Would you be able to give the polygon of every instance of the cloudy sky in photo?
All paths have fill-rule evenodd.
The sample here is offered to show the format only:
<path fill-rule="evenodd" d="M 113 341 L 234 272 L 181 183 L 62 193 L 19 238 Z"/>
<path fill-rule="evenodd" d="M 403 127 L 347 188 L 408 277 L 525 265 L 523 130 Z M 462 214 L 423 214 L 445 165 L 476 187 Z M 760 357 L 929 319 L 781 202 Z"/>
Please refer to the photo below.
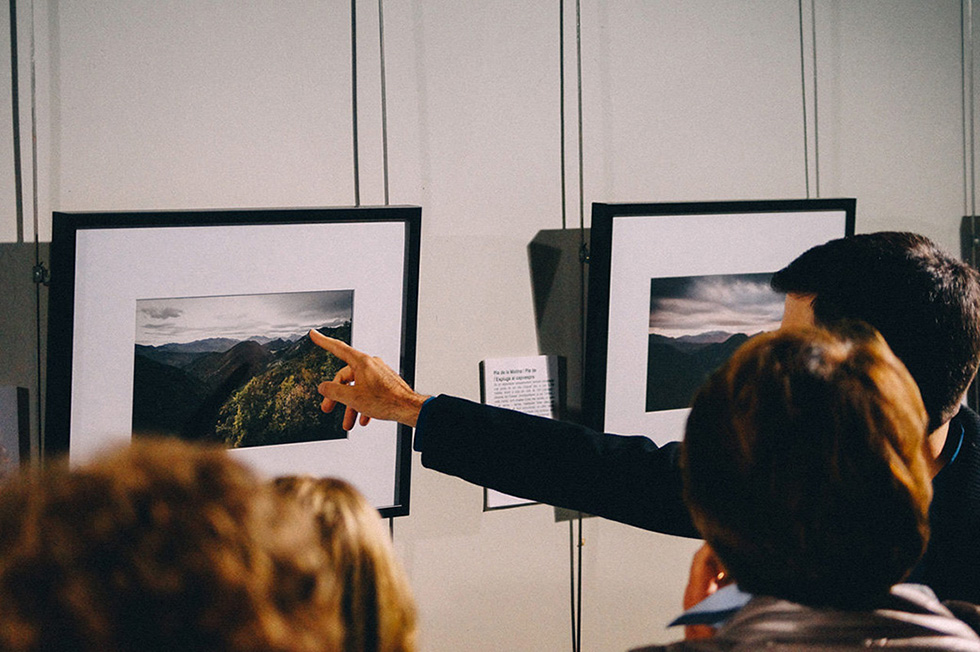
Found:
<path fill-rule="evenodd" d="M 155 299 L 138 299 L 136 307 L 136 344 L 152 346 L 173 343 L 185 343 L 203 339 L 224 337 L 244 340 L 252 337 L 283 338 L 289 339 L 305 333 L 311 328 L 336 326 L 352 318 L 353 290 L 332 290 L 314 292 Z"/>
<path fill-rule="evenodd" d="M 770 273 L 754 274 L 718 275 L 689 277 L 657 278 L 651 280 L 651 291 L 649 332 L 673 338 L 685 335 L 694 335 L 712 331 L 753 334 L 778 328 L 782 316 L 784 297 L 769 288 Z"/>

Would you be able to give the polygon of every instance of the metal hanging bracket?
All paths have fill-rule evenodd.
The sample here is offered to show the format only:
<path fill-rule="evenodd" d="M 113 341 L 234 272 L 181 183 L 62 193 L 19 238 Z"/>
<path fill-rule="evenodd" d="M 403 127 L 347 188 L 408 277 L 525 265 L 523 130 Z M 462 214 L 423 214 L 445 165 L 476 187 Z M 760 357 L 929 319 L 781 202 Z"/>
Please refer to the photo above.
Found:
<path fill-rule="evenodd" d="M 48 286 L 50 282 L 50 272 L 43 262 L 39 262 L 32 268 L 33 283 L 41 285 Z"/>

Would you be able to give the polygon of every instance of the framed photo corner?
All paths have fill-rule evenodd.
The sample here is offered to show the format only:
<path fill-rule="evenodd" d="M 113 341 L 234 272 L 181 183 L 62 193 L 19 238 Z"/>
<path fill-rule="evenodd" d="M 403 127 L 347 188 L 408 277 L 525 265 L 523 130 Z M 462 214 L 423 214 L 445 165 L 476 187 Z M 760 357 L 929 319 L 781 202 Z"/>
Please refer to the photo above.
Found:
<path fill-rule="evenodd" d="M 105 449 L 144 437 L 169 436 L 193 442 L 218 443 L 265 476 L 304 474 L 341 477 L 353 483 L 386 517 L 408 514 L 411 459 L 411 429 L 380 421 L 348 434 L 339 424 L 340 414 L 322 414 L 315 384 L 334 375 L 345 363 L 315 345 L 307 334 L 313 329 L 400 364 L 398 371 L 411 383 L 414 379 L 421 208 L 411 206 L 55 213 L 53 235 L 45 456 L 67 454 L 72 463 L 82 462 Z"/>
<path fill-rule="evenodd" d="M 854 234 L 856 201 L 852 198 L 670 203 L 593 203 L 583 408 L 585 423 L 596 430 L 647 436 L 660 444 L 681 439 L 689 406 L 698 387 L 744 340 L 759 332 L 777 328 L 782 315 L 783 297 L 769 288 L 770 276 L 811 247 Z"/>

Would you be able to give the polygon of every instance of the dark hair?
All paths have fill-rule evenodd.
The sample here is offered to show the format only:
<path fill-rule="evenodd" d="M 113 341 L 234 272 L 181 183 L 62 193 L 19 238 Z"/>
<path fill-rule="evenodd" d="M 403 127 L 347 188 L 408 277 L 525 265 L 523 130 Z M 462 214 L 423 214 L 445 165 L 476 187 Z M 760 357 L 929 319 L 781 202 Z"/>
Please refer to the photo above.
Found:
<path fill-rule="evenodd" d="M 958 410 L 960 400 L 975 374 L 980 356 L 980 275 L 975 269 L 945 253 L 926 237 L 912 233 L 880 232 L 834 240 L 808 250 L 772 277 L 772 286 L 776 291 L 800 295 L 814 295 L 812 305 L 817 324 L 830 324 L 839 319 L 863 320 L 878 330 L 917 382 L 930 420 L 930 432 L 948 421 Z"/>
<path fill-rule="evenodd" d="M 927 418 L 913 380 L 879 335 L 869 328 L 848 324 L 846 333 L 813 328 L 765 333 L 748 341 L 699 391 L 689 416 L 682 451 L 685 497 L 697 527 L 739 584 L 747 591 L 812 604 L 851 607 L 868 604 L 904 578 L 921 555 L 927 541 L 931 485 L 925 445 Z"/>
<path fill-rule="evenodd" d="M 318 570 L 324 564 L 312 521 L 219 448 L 199 448 L 173 441 L 162 440 L 134 445 L 85 466 L 69 469 L 65 463 L 50 466 L 41 472 L 29 472 L 0 486 L 0 648 L 6 651 L 75 650 L 82 652 L 138 650 L 172 650 L 211 652 L 311 652 L 337 648 L 339 627 L 328 604 L 334 587 L 324 586 Z"/>

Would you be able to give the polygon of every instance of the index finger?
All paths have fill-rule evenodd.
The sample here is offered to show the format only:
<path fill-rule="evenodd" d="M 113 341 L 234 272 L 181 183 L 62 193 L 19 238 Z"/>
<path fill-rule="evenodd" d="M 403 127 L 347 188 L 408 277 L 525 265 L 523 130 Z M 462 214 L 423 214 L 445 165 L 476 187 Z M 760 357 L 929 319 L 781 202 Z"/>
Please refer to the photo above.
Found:
<path fill-rule="evenodd" d="M 311 329 L 309 335 L 313 343 L 333 354 L 348 364 L 358 360 L 365 355 L 339 339 L 332 338 L 324 335 L 315 329 Z"/>

